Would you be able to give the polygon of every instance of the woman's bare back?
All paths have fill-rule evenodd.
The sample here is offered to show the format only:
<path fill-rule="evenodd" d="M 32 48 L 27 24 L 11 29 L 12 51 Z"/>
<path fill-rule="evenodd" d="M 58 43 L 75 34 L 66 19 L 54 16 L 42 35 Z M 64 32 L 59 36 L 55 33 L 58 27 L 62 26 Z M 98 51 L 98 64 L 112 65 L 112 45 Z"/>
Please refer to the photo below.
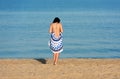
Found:
<path fill-rule="evenodd" d="M 53 23 L 50 25 L 50 29 L 49 32 L 51 33 L 55 33 L 55 36 L 58 37 L 59 37 L 60 33 L 63 32 L 62 24 L 60 23 Z"/>

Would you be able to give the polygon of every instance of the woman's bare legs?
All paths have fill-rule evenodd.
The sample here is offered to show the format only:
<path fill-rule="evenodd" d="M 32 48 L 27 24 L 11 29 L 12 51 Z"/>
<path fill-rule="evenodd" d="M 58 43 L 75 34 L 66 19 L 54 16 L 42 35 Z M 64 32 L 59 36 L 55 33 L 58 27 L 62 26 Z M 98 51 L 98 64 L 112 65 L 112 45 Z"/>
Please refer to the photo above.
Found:
<path fill-rule="evenodd" d="M 56 54 L 57 53 L 53 53 L 53 58 L 54 62 L 53 60 L 54 63 L 53 63 L 55 66 Z"/>
<path fill-rule="evenodd" d="M 58 53 L 54 53 L 53 56 L 54 61 L 54 65 L 56 65 L 59 57 L 59 53 L 57 52 Z"/>
<path fill-rule="evenodd" d="M 57 64 L 59 56 L 59 53 L 56 53 L 56 64 Z"/>

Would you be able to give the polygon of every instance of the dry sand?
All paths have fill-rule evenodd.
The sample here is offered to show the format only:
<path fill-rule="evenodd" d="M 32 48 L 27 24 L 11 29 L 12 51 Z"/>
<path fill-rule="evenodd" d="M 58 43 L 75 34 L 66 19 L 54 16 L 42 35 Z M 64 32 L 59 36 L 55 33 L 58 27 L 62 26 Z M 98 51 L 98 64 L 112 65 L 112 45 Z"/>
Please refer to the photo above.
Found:
<path fill-rule="evenodd" d="M 120 59 L 60 59 L 57 65 L 53 65 L 52 62 L 53 62 L 52 59 L 19 59 L 0 59 L 0 79 L 120 79 Z"/>

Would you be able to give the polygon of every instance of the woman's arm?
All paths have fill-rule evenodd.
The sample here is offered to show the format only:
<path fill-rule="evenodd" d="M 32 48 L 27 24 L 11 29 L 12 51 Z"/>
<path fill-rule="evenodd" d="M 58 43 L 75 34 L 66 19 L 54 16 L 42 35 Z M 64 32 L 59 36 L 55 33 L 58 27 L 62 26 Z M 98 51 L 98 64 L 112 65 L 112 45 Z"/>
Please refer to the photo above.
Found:
<path fill-rule="evenodd" d="M 63 32 L 63 28 L 61 23 L 60 26 L 60 32 Z"/>
<path fill-rule="evenodd" d="M 52 24 L 51 24 L 49 29 L 49 33 L 52 33 Z"/>

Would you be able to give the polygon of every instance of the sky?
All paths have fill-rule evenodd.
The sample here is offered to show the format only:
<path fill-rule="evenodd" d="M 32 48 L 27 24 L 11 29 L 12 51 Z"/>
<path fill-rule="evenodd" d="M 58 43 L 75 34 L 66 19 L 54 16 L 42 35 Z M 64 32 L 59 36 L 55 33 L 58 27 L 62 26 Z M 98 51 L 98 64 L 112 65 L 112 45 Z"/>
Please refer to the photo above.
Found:
<path fill-rule="evenodd" d="M 0 11 L 40 11 L 45 10 L 45 11 L 49 10 L 53 11 L 52 10 L 73 10 L 88 9 L 112 9 L 110 10 L 115 9 L 120 10 L 119 7 L 120 9 L 120 0 L 0 0 Z"/>

